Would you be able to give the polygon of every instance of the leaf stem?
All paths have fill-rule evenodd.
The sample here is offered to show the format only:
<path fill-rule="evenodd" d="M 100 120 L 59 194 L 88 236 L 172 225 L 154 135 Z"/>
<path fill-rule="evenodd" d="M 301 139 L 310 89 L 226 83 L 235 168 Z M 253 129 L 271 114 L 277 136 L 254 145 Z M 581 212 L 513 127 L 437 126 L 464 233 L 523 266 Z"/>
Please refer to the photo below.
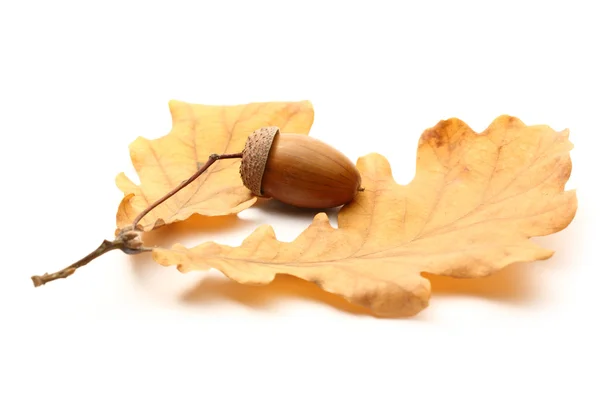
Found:
<path fill-rule="evenodd" d="M 195 173 L 176 187 L 150 205 L 135 218 L 132 225 L 135 229 L 139 223 L 148 213 L 191 183 L 201 175 L 213 164 L 218 160 L 225 159 L 242 158 L 242 153 L 224 154 L 211 154 L 207 162 L 202 165 Z"/>

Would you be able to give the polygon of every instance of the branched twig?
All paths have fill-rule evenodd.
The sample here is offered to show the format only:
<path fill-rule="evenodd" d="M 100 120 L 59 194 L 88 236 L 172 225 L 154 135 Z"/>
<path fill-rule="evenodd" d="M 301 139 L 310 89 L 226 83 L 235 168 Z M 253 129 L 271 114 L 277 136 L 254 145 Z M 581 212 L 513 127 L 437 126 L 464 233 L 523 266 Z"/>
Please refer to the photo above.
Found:
<path fill-rule="evenodd" d="M 151 250 L 153 249 L 144 247 L 141 238 L 141 232 L 128 227 L 120 231 L 119 235 L 112 241 L 105 240 L 93 251 L 81 259 L 67 267 L 57 272 L 49 274 L 45 273 L 44 275 L 31 277 L 35 287 L 41 286 L 51 281 L 58 279 L 66 278 L 73 274 L 79 268 L 108 252 L 118 249 L 128 254 L 137 254 Z"/>
<path fill-rule="evenodd" d="M 67 267 L 57 272 L 50 274 L 46 273 L 40 276 L 36 275 L 31 277 L 35 287 L 41 286 L 51 281 L 66 278 L 73 274 L 77 269 L 108 252 L 118 249 L 130 255 L 145 252 L 153 249 L 144 247 L 141 238 L 142 231 L 138 228 L 138 224 L 148 213 L 191 183 L 201 175 L 213 164 L 218 160 L 225 159 L 241 158 L 243 153 L 234 153 L 232 154 L 212 154 L 206 163 L 199 167 L 197 171 L 189 178 L 181 183 L 176 187 L 146 208 L 136 217 L 131 225 L 122 229 L 113 241 L 105 240 L 93 251 L 81 259 Z"/>

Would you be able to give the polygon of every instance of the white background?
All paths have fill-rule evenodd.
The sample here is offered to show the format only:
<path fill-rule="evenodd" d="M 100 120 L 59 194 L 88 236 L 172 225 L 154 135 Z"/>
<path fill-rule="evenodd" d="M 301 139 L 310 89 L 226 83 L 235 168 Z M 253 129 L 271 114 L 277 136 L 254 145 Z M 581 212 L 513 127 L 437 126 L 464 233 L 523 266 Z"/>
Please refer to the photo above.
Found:
<path fill-rule="evenodd" d="M 129 398 L 200 399 L 442 398 L 483 399 L 563 398 L 598 399 L 598 318 L 600 266 L 597 259 L 599 110 L 600 77 L 598 12 L 591 1 L 411 2 L 255 1 L 73 2 L 57 1 L 2 1 L 0 7 L 0 121 L 2 240 L 0 290 L 0 398 L 123 399 Z M 415 150 L 420 133 L 443 118 L 460 117 L 479 132 L 501 113 L 517 116 L 526 123 L 571 129 L 573 172 L 568 188 L 577 188 L 580 208 L 573 223 L 561 233 L 534 240 L 557 251 L 549 261 L 511 267 L 493 277 L 477 281 L 434 280 L 431 305 L 413 320 L 384 320 L 361 314 L 334 296 L 323 294 L 310 284 L 281 279 L 269 287 L 253 288 L 232 283 L 216 272 L 185 274 L 156 265 L 147 255 L 132 258 L 115 251 L 90 264 L 70 278 L 34 290 L 29 276 L 60 269 L 112 236 L 120 194 L 113 181 L 120 170 L 135 178 L 126 146 L 138 136 L 156 138 L 169 132 L 171 122 L 167 104 L 170 99 L 207 104 L 228 104 L 280 100 L 312 100 L 316 116 L 311 135 L 328 141 L 353 159 L 370 152 L 381 152 L 391 161 L 397 182 L 408 183 L 414 174 Z M 312 213 L 291 213 L 268 203 L 229 218 L 197 219 L 196 229 L 173 228 L 163 232 L 159 243 L 216 241 L 236 245 L 259 224 L 271 223 L 282 240 L 291 240 L 311 221 Z"/>

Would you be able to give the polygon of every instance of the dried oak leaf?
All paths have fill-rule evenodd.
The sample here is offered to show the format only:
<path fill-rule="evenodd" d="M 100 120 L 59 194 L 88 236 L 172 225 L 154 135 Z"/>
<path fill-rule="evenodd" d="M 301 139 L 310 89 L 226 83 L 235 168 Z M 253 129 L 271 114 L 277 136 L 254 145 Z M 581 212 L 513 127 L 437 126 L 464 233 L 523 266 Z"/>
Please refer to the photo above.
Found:
<path fill-rule="evenodd" d="M 574 217 L 577 206 L 575 191 L 563 191 L 571 171 L 570 151 L 573 146 L 568 139 L 568 131 L 556 132 L 546 126 L 527 126 L 514 117 L 501 116 L 481 134 L 477 134 L 458 118 L 444 121 L 423 133 L 419 141 L 416 176 L 410 184 L 404 186 L 395 183 L 387 159 L 375 153 L 360 158 L 357 164 L 363 178 L 364 191 L 339 212 L 337 229 L 331 226 L 326 214 L 320 212 L 309 227 L 290 243 L 278 241 L 271 226 L 258 227 L 238 248 L 209 242 L 190 249 L 177 244 L 171 249 L 157 249 L 152 256 L 162 265 L 177 264 L 182 272 L 215 267 L 233 280 L 246 284 L 262 285 L 271 282 L 277 274 L 289 274 L 315 283 L 326 291 L 337 294 L 382 316 L 411 316 L 428 306 L 431 287 L 423 272 L 460 278 L 470 278 L 487 276 L 512 263 L 546 259 L 554 253 L 537 245 L 528 238 L 554 233 L 566 227 Z"/>
<path fill-rule="evenodd" d="M 284 132 L 308 134 L 313 122 L 314 110 L 310 101 L 253 103 L 233 106 L 214 106 L 171 101 L 169 106 L 172 117 L 172 130 L 166 135 L 154 140 L 139 137 L 130 146 L 130 156 L 142 185 L 136 185 L 121 172 L 115 182 L 124 195 L 117 212 L 117 227 L 120 229 L 131 224 L 136 216 L 149 205 L 188 178 L 197 170 L 198 162 L 205 162 L 211 154 L 235 153 L 243 150 L 245 142 L 250 133 L 263 126 L 276 125 Z M 195 214 L 215 216 L 237 213 L 251 206 L 257 199 L 244 187 L 239 174 L 239 158 L 219 161 L 195 181 L 148 214 L 140 222 L 145 232 L 166 224 L 184 220 Z"/>

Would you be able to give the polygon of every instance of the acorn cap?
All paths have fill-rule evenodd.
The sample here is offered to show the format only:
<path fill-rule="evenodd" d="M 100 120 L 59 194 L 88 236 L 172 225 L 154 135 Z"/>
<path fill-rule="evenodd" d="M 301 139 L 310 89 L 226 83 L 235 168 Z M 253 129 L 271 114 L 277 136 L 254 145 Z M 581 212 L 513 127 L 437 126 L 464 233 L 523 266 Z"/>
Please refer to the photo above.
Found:
<path fill-rule="evenodd" d="M 255 196 L 262 196 L 262 180 L 273 141 L 275 137 L 279 132 L 279 128 L 274 126 L 261 128 L 253 132 L 247 139 L 242 155 L 242 159 L 239 170 L 244 186 L 248 188 Z"/>

